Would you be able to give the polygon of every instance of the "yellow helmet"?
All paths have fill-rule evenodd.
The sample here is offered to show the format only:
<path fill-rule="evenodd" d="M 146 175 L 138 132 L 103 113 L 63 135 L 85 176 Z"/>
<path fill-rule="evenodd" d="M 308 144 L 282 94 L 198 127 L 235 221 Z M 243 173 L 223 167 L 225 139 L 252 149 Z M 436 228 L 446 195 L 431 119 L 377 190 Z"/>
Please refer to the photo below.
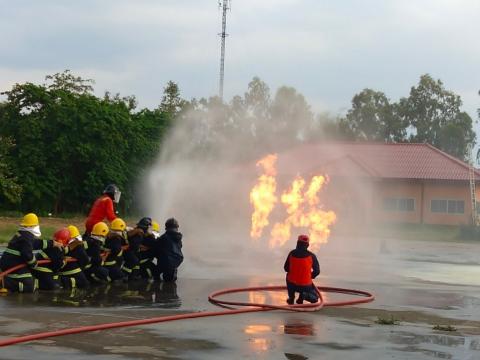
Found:
<path fill-rule="evenodd" d="M 77 227 L 73 225 L 70 225 L 66 228 L 69 230 L 70 234 L 70 239 L 75 238 L 80 235 L 79 231 Z"/>
<path fill-rule="evenodd" d="M 152 221 L 152 230 L 158 232 L 160 231 L 160 227 L 158 222 L 154 221 Z"/>
<path fill-rule="evenodd" d="M 111 223 L 111 230 L 118 231 L 124 231 L 126 228 L 126 222 L 119 218 L 115 218 Z"/>
<path fill-rule="evenodd" d="M 24 227 L 32 227 L 37 226 L 39 225 L 39 221 L 37 215 L 33 213 L 29 213 L 24 216 L 20 225 Z"/>
<path fill-rule="evenodd" d="M 106 237 L 109 231 L 109 229 L 106 223 L 102 222 L 98 222 L 100 223 L 96 223 L 93 228 L 91 234 L 97 236 Z"/>

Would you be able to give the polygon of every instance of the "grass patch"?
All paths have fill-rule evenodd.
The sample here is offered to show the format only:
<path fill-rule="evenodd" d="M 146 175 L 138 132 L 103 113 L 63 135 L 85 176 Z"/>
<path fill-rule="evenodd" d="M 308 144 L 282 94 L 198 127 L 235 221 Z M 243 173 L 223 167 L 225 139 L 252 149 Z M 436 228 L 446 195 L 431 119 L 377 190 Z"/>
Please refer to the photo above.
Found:
<path fill-rule="evenodd" d="M 451 325 L 438 325 L 440 324 L 433 326 L 433 330 L 449 332 L 453 332 L 457 331 L 457 328 Z"/>
<path fill-rule="evenodd" d="M 18 229 L 18 226 L 14 224 L 0 224 L 0 243 L 7 244 L 16 233 Z M 57 228 L 50 226 L 41 226 L 42 236 L 41 238 L 46 239 L 51 239 L 53 235 L 53 234 L 57 229 Z"/>
<path fill-rule="evenodd" d="M 82 234 L 85 228 L 84 229 L 85 216 L 63 217 L 51 217 L 47 216 L 45 217 L 40 217 L 39 220 L 42 234 L 41 239 L 51 239 L 54 232 L 59 229 L 67 226 L 71 224 L 77 226 Z M 6 244 L 18 230 L 18 225 L 21 220 L 23 215 L 13 217 L 7 216 L 1 216 L 0 212 L 0 243 Z M 133 226 L 138 222 L 138 218 L 124 218 L 128 225 Z"/>
<path fill-rule="evenodd" d="M 12 224 L 5 224 L 1 226 L 0 227 L 0 243 L 5 243 L 9 241 L 15 233 L 16 232 L 18 227 L 16 225 Z"/>
<path fill-rule="evenodd" d="M 380 325 L 400 325 L 400 320 L 395 318 L 393 315 L 390 315 L 390 317 L 384 317 L 378 316 L 376 321 L 374 322 Z"/>
<path fill-rule="evenodd" d="M 82 233 L 83 227 L 84 218 L 76 218 L 70 219 L 47 217 L 40 217 L 39 220 L 42 234 L 41 239 L 51 239 L 54 232 L 58 229 L 66 226 L 72 224 L 77 225 Z M 18 229 L 19 224 L 23 216 L 15 217 L 5 217 L 1 216 L 0 219 L 0 243 L 4 244 L 8 242 L 14 236 Z"/>

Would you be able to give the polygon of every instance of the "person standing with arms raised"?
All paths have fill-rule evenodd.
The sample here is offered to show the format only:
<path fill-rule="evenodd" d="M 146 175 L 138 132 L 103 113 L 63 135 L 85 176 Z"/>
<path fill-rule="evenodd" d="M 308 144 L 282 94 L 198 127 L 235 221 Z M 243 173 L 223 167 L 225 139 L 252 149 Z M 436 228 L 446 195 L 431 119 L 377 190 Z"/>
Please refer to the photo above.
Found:
<path fill-rule="evenodd" d="M 118 188 L 115 184 L 108 184 L 103 192 L 103 195 L 96 200 L 93 205 L 86 220 L 85 227 L 85 235 L 89 235 L 92 230 L 94 225 L 107 219 L 110 223 L 117 218 L 114 208 L 114 203 L 117 205 L 120 199 L 121 193 Z"/>

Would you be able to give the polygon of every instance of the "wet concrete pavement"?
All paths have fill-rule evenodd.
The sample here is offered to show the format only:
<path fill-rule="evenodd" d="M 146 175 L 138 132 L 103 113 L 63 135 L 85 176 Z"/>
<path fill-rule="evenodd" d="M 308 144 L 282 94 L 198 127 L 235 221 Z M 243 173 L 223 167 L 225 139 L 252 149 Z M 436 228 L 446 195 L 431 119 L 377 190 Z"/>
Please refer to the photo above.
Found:
<path fill-rule="evenodd" d="M 480 258 L 480 244 L 472 243 L 399 242 L 391 240 L 370 244 L 369 248 L 349 246 L 347 251 L 340 238 L 334 245 L 324 247 L 319 257 L 323 273 L 317 282 L 323 285 L 363 289 L 374 292 L 377 298 L 374 303 L 354 307 L 325 309 L 320 312 L 303 314 L 276 311 L 172 322 L 54 338 L 0 349 L 0 359 L 84 359 L 91 356 L 97 359 L 352 359 L 480 359 Z M 186 264 L 177 285 L 137 283 L 96 287 L 87 291 L 23 294 L 9 294 L 0 298 L 0 335 L 4 337 L 84 325 L 144 318 L 171 314 L 218 309 L 206 301 L 209 292 L 227 287 L 278 284 L 284 283 L 281 273 L 277 272 L 283 259 L 279 257 L 270 263 L 256 266 L 255 271 L 245 270 L 242 275 L 232 266 L 217 264 Z M 243 294 L 236 298 L 282 304 L 286 294 L 274 293 Z M 375 322 L 379 317 L 399 319 L 400 325 L 380 325 Z M 433 325 L 451 325 L 457 329 L 452 332 L 432 330 Z M 221 278 L 211 271 L 213 267 L 222 272 Z"/>

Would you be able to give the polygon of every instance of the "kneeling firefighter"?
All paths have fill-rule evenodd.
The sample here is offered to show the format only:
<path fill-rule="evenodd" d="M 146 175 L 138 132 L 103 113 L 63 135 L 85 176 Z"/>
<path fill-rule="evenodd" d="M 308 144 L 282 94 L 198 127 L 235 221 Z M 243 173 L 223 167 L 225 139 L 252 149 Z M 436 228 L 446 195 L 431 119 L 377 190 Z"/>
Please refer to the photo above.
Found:
<path fill-rule="evenodd" d="M 305 235 L 298 236 L 296 248 L 289 253 L 284 265 L 284 269 L 287 273 L 286 280 L 288 295 L 287 303 L 291 306 L 294 302 L 296 291 L 300 294 L 297 300 L 297 304 L 303 304 L 304 299 L 315 304 L 318 300 L 318 295 L 312 280 L 320 274 L 320 268 L 317 257 L 311 252 L 307 250 L 309 245 L 309 237 Z"/>
<path fill-rule="evenodd" d="M 159 277 L 156 264 L 153 262 L 155 258 L 155 250 L 157 246 L 157 242 L 160 235 L 160 230 L 158 222 L 152 220 L 151 233 L 144 234 L 138 255 L 140 264 L 140 274 L 143 279 L 151 280 L 158 279 Z"/>
<path fill-rule="evenodd" d="M 90 258 L 90 263 L 85 267 L 84 272 L 90 282 L 110 282 L 109 272 L 103 265 L 104 262 L 102 256 L 103 248 L 105 241 L 105 239 L 109 231 L 108 225 L 103 222 L 99 222 L 93 226 L 91 233 L 84 238 L 87 254 Z"/>
<path fill-rule="evenodd" d="M 29 267 L 24 267 L 9 274 L 4 277 L 4 286 L 11 291 L 26 292 L 33 292 L 36 288 L 36 282 L 32 276 L 30 269 L 34 269 L 37 265 L 37 261 L 33 254 L 33 250 L 44 250 L 53 246 L 61 247 L 61 245 L 51 240 L 40 240 L 41 232 L 38 217 L 33 213 L 29 213 L 24 216 L 20 224 L 17 234 L 11 239 L 0 260 L 0 270 L 5 271 L 15 266 L 26 263 Z"/>
<path fill-rule="evenodd" d="M 139 277 L 140 267 L 140 262 L 139 257 L 140 247 L 143 242 L 143 240 L 146 235 L 151 233 L 151 229 L 152 221 L 150 217 L 144 217 L 137 223 L 135 228 L 127 232 L 128 248 L 125 252 L 124 257 L 125 262 L 122 269 L 128 276 L 129 280 L 135 279 Z"/>
<path fill-rule="evenodd" d="M 67 289 L 82 288 L 88 287 L 89 283 L 87 278 L 83 271 L 84 268 L 89 264 L 90 260 L 86 252 L 84 245 L 85 243 L 82 238 L 77 227 L 73 225 L 70 225 L 66 228 L 69 230 L 70 234 L 69 238 L 64 242 L 64 246 L 69 257 L 76 261 L 67 262 L 59 273 L 62 286 Z"/>
<path fill-rule="evenodd" d="M 107 256 L 104 262 L 104 267 L 108 270 L 110 279 L 113 281 L 121 279 L 125 276 L 121 269 L 123 262 L 123 253 L 122 246 L 125 242 L 125 238 L 126 224 L 121 218 L 117 218 L 112 221 L 110 230 L 106 237 L 105 244 L 105 248 L 107 251 Z"/>
<path fill-rule="evenodd" d="M 37 260 L 50 260 L 50 263 L 43 264 L 39 264 L 31 270 L 33 275 L 38 281 L 40 290 L 52 290 L 60 288 L 59 270 L 66 264 L 64 257 L 65 248 L 62 249 L 57 247 L 52 247 L 39 251 L 36 256 Z M 70 238 L 70 233 L 67 228 L 63 228 L 56 231 L 53 236 L 53 240 L 63 245 Z"/>
<path fill-rule="evenodd" d="M 171 218 L 165 222 L 165 233 L 161 235 L 156 244 L 157 268 L 158 276 L 162 273 L 163 280 L 168 282 L 177 280 L 177 271 L 184 258 L 182 252 L 182 234 L 178 231 L 179 227 L 178 220 Z"/>

